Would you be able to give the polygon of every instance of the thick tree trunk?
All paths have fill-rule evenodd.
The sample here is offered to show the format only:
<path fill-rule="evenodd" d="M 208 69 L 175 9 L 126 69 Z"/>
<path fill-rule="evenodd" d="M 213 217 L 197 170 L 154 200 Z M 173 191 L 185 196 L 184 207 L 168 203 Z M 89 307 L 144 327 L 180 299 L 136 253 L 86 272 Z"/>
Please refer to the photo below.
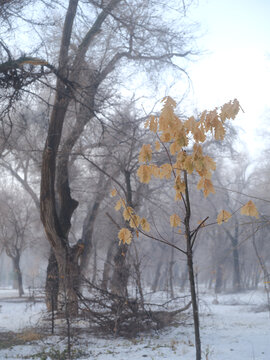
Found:
<path fill-rule="evenodd" d="M 108 4 L 98 15 L 92 26 L 88 31 L 79 46 L 72 64 L 69 53 L 72 31 L 78 5 L 78 0 L 69 0 L 65 18 L 59 54 L 59 68 L 56 86 L 56 94 L 53 109 L 51 115 L 45 147 L 43 152 L 41 176 L 40 207 L 41 219 L 49 242 L 52 247 L 58 264 L 59 278 L 59 296 L 61 308 L 65 303 L 65 307 L 75 312 L 78 307 L 76 294 L 78 285 L 80 281 L 79 257 L 81 253 L 80 249 L 70 247 L 68 237 L 71 225 L 72 215 L 78 204 L 71 196 L 69 181 L 68 167 L 70 154 L 76 142 L 83 131 L 85 125 L 93 115 L 95 94 L 99 85 L 113 69 L 115 64 L 122 57 L 116 56 L 103 71 L 99 74 L 98 78 L 92 78 L 91 82 L 87 84 L 88 98 L 83 103 L 84 95 L 80 97 L 81 87 L 76 85 L 83 81 L 82 69 L 86 54 L 92 41 L 100 31 L 102 25 L 113 8 L 117 6 L 120 0 L 111 0 Z M 70 101 L 75 96 L 79 99 L 83 109 L 91 109 L 91 116 L 87 116 L 83 119 L 83 110 L 77 120 L 69 136 L 60 148 L 63 126 Z"/>
<path fill-rule="evenodd" d="M 58 304 L 58 311 L 68 313 L 69 316 L 78 314 L 78 294 L 80 282 L 80 270 L 77 259 L 72 247 L 70 253 L 63 256 L 63 254 L 59 254 L 57 260 L 59 272 L 59 281 Z"/>
<path fill-rule="evenodd" d="M 79 203 L 71 198 L 67 173 L 61 166 L 58 170 L 58 177 L 57 186 L 58 196 L 55 195 L 56 169 L 59 146 L 61 139 L 63 126 L 66 114 L 71 97 L 72 92 L 70 86 L 58 78 L 56 86 L 56 93 L 53 110 L 52 110 L 46 143 L 43 153 L 41 176 L 40 207 L 41 219 L 49 242 L 50 242 L 58 264 L 59 276 L 59 289 L 58 300 L 65 294 L 65 304 L 67 309 L 73 308 L 77 313 L 78 304 L 74 304 L 73 273 L 73 266 L 77 267 L 77 264 L 71 264 L 72 259 L 69 255 L 71 249 L 68 242 L 68 235 L 70 228 L 70 222 L 72 214 Z M 67 78 L 68 74 L 68 66 L 69 58 L 68 54 L 73 24 L 76 14 L 78 4 L 78 0 L 70 0 L 66 14 L 61 43 L 59 58 L 59 71 L 62 78 Z M 56 196 L 58 201 L 56 205 Z"/>
<path fill-rule="evenodd" d="M 45 300 L 48 312 L 49 311 L 56 311 L 58 307 L 58 302 L 59 280 L 59 276 L 57 260 L 56 261 L 55 255 L 52 249 L 50 251 L 49 261 L 48 259 L 47 273 L 45 289 Z"/>

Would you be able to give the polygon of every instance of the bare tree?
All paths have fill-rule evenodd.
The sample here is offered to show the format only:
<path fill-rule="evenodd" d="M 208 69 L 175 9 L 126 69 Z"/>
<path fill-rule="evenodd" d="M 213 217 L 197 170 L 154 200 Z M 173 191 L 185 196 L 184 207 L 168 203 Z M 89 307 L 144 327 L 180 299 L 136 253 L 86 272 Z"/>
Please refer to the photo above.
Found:
<path fill-rule="evenodd" d="M 72 215 L 79 203 L 71 197 L 68 171 L 69 157 L 73 148 L 90 119 L 94 117 L 98 104 L 99 89 L 122 59 L 144 62 L 157 62 L 172 66 L 174 57 L 186 57 L 190 52 L 184 48 L 183 42 L 184 38 L 182 34 L 170 31 L 167 25 L 163 30 L 154 26 L 158 15 L 152 16 L 152 10 L 149 2 L 139 1 L 133 4 L 118 0 L 111 0 L 107 4 L 92 2 L 92 8 L 98 13 L 78 46 L 71 63 L 69 55 L 73 26 L 77 14 L 78 1 L 70 0 L 67 11 L 62 36 L 62 40 L 59 55 L 59 71 L 61 76 L 57 79 L 55 100 L 50 120 L 47 139 L 43 155 L 41 182 L 41 219 L 57 260 L 59 271 L 59 291 L 61 295 L 65 290 L 69 302 L 76 313 L 77 297 L 76 292 L 80 271 L 78 261 L 81 251 L 80 247 L 72 247 L 69 243 L 68 236 L 70 229 Z M 72 130 L 59 148 L 64 124 L 75 96 L 75 102 L 79 102 L 79 112 Z M 103 52 L 102 58 L 93 56 L 94 50 Z M 159 39 L 157 46 L 153 48 L 153 41 Z M 63 82 L 61 78 L 68 78 L 70 83 Z M 181 39 L 182 44 L 175 42 L 176 38 Z M 86 79 L 87 83 L 83 86 Z"/>
<path fill-rule="evenodd" d="M 21 256 L 24 250 L 30 245 L 32 214 L 31 203 L 27 200 L 23 198 L 19 200 L 18 194 L 7 194 L 1 193 L 1 203 L 2 201 L 0 212 L 1 212 L 0 227 L 1 244 L 5 251 L 7 256 L 11 258 L 18 288 L 20 298 L 24 294 L 22 273 L 20 265 Z M 16 201 L 14 200 L 16 195 Z"/>

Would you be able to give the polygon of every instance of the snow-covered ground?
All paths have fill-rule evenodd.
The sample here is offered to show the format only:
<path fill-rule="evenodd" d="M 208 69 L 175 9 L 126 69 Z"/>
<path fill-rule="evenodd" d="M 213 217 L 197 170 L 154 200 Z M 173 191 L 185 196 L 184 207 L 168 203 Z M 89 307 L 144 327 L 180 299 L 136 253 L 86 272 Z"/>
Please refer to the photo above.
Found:
<path fill-rule="evenodd" d="M 266 297 L 263 291 L 252 291 L 239 294 L 224 294 L 217 296 L 218 303 L 214 305 L 215 296 L 201 291 L 200 298 L 201 331 L 203 359 L 208 360 L 270 360 L 270 317 L 268 312 L 257 312 L 266 302 Z M 113 359 L 120 360 L 158 359 L 185 360 L 195 360 L 195 354 L 193 328 L 190 320 L 188 325 L 168 328 L 164 330 L 150 334 L 140 336 L 132 340 L 108 338 L 104 339 L 96 338 L 91 335 L 80 335 L 74 339 L 73 347 L 77 354 L 81 353 L 80 359 L 90 360 L 109 360 Z M 25 328 L 34 327 L 46 310 L 43 303 L 39 302 L 35 304 L 28 302 L 15 301 L 13 291 L 0 290 L 0 341 L 2 332 L 12 331 L 20 332 Z M 39 341 L 34 341 L 30 344 L 17 346 L 0 350 L 0 359 L 21 359 L 25 358 L 32 359 L 31 355 L 41 354 L 34 359 L 45 359 L 44 354 L 47 354 L 47 360 L 53 359 L 58 349 L 61 351 L 66 347 L 65 340 L 55 336 L 51 336 Z"/>

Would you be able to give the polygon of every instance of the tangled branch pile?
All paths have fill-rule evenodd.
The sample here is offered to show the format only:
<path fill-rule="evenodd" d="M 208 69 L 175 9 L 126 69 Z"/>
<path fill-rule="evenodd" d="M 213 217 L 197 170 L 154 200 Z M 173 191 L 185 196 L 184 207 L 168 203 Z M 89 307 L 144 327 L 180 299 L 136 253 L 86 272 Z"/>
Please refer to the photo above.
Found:
<path fill-rule="evenodd" d="M 142 299 L 125 297 L 114 294 L 107 290 L 103 290 L 93 283 L 86 281 L 89 292 L 88 297 L 80 294 L 81 312 L 83 318 L 89 320 L 92 325 L 98 327 L 99 331 L 105 334 L 111 333 L 118 336 L 133 337 L 139 333 L 151 330 L 157 330 L 170 325 L 184 323 L 188 317 L 186 310 L 190 308 L 191 302 L 184 303 L 186 297 L 177 298 L 162 304 L 152 304 L 144 302 Z M 179 304 L 179 299 L 183 306 L 174 310 L 168 309 L 177 303 Z"/>

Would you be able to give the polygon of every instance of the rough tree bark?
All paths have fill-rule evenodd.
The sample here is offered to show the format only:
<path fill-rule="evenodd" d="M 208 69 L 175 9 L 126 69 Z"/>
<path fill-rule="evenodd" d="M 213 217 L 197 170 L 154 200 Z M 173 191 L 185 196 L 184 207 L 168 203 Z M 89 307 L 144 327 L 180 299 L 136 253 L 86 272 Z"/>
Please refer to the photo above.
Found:
<path fill-rule="evenodd" d="M 40 208 L 41 218 L 47 237 L 52 247 L 58 265 L 59 279 L 58 309 L 61 309 L 65 304 L 67 309 L 76 314 L 78 310 L 77 295 L 74 286 L 78 280 L 79 274 L 79 266 L 74 261 L 77 254 L 72 254 L 70 246 L 68 242 L 68 234 L 70 226 L 70 220 L 73 212 L 79 204 L 71 198 L 67 178 L 62 184 L 59 195 L 60 203 L 58 212 L 56 201 L 55 187 L 56 169 L 58 151 L 61 138 L 63 125 L 70 100 L 71 90 L 58 77 L 56 87 L 56 94 L 53 108 L 51 116 L 45 148 L 43 152 L 41 176 Z M 65 20 L 59 57 L 59 68 L 63 76 L 67 76 L 68 54 L 73 24 L 77 10 L 78 0 L 70 0 Z"/>
<path fill-rule="evenodd" d="M 53 251 L 51 247 L 50 254 L 48 261 L 47 272 L 45 288 L 45 300 L 48 312 L 49 311 L 54 311 L 58 309 L 58 304 L 57 300 L 59 289 L 59 274 L 57 261 Z"/>
<path fill-rule="evenodd" d="M 71 197 L 68 169 L 69 157 L 73 147 L 83 131 L 84 127 L 91 117 L 78 116 L 72 132 L 63 145 L 59 154 L 59 149 L 64 122 L 71 99 L 73 99 L 75 83 L 79 81 L 85 56 L 88 49 L 95 36 L 99 33 L 102 24 L 113 8 L 118 4 L 120 0 L 111 0 L 104 10 L 100 12 L 91 28 L 86 34 L 79 47 L 70 71 L 69 56 L 69 50 L 72 30 L 79 0 L 70 0 L 67 11 L 63 29 L 61 45 L 59 55 L 59 75 L 57 79 L 55 100 L 49 123 L 48 133 L 42 160 L 40 205 L 41 219 L 48 239 L 52 247 L 58 265 L 59 277 L 59 283 L 58 306 L 66 305 L 75 314 L 78 310 L 78 300 L 77 293 L 80 282 L 80 271 L 79 260 L 82 250 L 80 246 L 70 246 L 68 238 L 73 213 L 79 203 Z M 89 106 L 93 110 L 94 99 L 97 88 L 107 74 L 112 71 L 114 63 L 105 71 L 101 72 L 99 78 L 89 84 L 87 101 L 88 105 L 80 104 L 89 110 Z M 69 78 L 68 82 L 60 80 Z"/>

